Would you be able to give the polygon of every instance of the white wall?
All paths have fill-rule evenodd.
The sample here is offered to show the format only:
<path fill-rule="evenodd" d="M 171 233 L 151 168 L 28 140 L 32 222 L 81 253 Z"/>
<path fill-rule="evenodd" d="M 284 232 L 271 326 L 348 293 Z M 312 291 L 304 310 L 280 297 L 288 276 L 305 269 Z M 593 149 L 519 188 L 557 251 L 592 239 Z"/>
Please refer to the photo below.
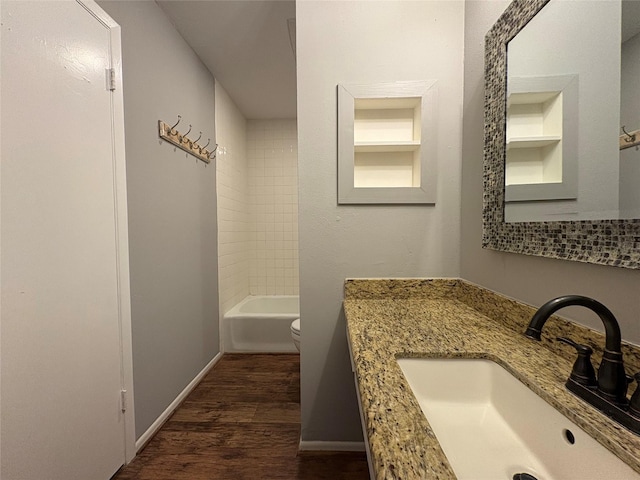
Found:
<path fill-rule="evenodd" d="M 640 130 L 640 89 L 638 89 L 638 80 L 640 76 L 640 35 L 639 33 L 622 44 L 621 101 L 620 124 L 626 126 L 627 131 Z M 640 218 L 640 152 L 636 147 L 620 150 L 620 212 L 623 218 Z"/>
<path fill-rule="evenodd" d="M 640 271 L 499 252 L 481 249 L 482 231 L 482 174 L 483 152 L 483 114 L 484 88 L 483 84 L 484 36 L 506 7 L 509 2 L 490 0 L 479 1 L 467 0 L 465 7 L 465 55 L 462 202 L 462 229 L 461 272 L 464 278 L 537 307 L 553 297 L 565 294 L 579 294 L 593 297 L 607 305 L 619 319 L 624 339 L 636 343 L 640 343 L 640 322 L 637 315 L 640 310 L 640 298 L 637 293 L 640 279 Z M 591 327 L 603 330 L 599 318 L 584 309 L 575 307 L 563 310 L 562 314 Z"/>
<path fill-rule="evenodd" d="M 358 441 L 362 438 L 345 334 L 345 323 L 341 306 L 344 279 L 350 277 L 459 276 L 460 234 L 460 173 L 463 23 L 463 3 L 452 1 L 435 2 L 297 1 L 297 14 L 300 282 L 302 337 L 301 377 L 302 437 L 303 441 Z M 439 93 L 437 119 L 438 198 L 435 206 L 370 205 L 337 206 L 337 83 L 373 83 L 438 78 Z"/>
<path fill-rule="evenodd" d="M 298 262 L 298 205 L 297 166 L 297 132 L 295 119 L 288 120 L 249 120 L 247 127 L 248 161 L 249 165 L 248 190 L 252 222 L 251 232 L 252 254 L 250 273 L 250 292 L 254 295 L 297 295 L 299 291 Z"/>
<path fill-rule="evenodd" d="M 533 202 L 509 202 L 505 211 L 506 221 L 536 221 L 617 218 L 619 203 L 618 142 L 620 91 L 620 37 L 607 32 L 620 32 L 621 14 L 620 1 L 579 2 L 554 0 L 544 7 L 508 45 L 508 77 L 536 77 L 554 75 L 577 75 L 579 111 L 577 150 L 574 154 L 578 156 L 578 195 L 576 200 Z"/>
<path fill-rule="evenodd" d="M 178 129 L 184 133 L 191 123 L 196 136 L 201 129 L 205 138 L 214 138 L 214 79 L 177 32 L 154 1 L 100 2 L 100 4 L 122 27 L 123 69 L 129 217 L 133 353 L 136 425 L 138 439 L 189 383 L 218 352 L 218 305 L 216 215 L 216 170 L 214 165 L 208 166 L 158 138 L 157 123 L 159 119 L 172 123 L 180 113 L 184 119 Z"/>
<path fill-rule="evenodd" d="M 216 163 L 217 173 L 218 219 L 220 312 L 221 316 L 249 294 L 249 281 L 250 261 L 252 254 L 252 245 L 250 238 L 252 227 L 247 188 L 248 166 L 246 151 L 246 120 L 220 83 L 216 81 L 216 133 L 218 148 Z"/>

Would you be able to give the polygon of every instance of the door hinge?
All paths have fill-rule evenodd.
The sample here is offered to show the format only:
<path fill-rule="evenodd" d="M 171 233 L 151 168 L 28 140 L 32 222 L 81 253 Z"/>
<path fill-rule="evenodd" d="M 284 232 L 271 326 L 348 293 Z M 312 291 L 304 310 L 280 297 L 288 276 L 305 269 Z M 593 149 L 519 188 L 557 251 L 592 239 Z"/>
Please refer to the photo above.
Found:
<path fill-rule="evenodd" d="M 111 68 L 106 70 L 107 78 L 107 87 L 109 91 L 115 91 L 116 89 L 116 72 L 114 68 Z"/>
<path fill-rule="evenodd" d="M 121 410 L 123 413 L 126 412 L 127 408 L 127 390 L 121 390 Z"/>

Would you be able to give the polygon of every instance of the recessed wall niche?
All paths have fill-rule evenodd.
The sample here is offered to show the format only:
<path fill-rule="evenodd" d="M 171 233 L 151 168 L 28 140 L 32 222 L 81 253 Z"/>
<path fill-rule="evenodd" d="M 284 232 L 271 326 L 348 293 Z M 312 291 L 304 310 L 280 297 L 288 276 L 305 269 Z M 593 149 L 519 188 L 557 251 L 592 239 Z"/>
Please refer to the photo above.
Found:
<path fill-rule="evenodd" d="M 534 94 L 524 93 L 510 95 L 508 100 L 507 117 L 506 185 L 546 183 L 557 183 L 562 181 L 562 92 L 543 92 Z"/>
<path fill-rule="evenodd" d="M 378 84 L 338 85 L 338 184 L 338 204 L 374 203 L 383 204 L 408 204 L 415 203 L 434 204 L 436 199 L 435 116 L 437 93 L 435 80 Z"/>
<path fill-rule="evenodd" d="M 529 77 L 509 77 L 507 102 L 505 179 L 505 202 L 521 202 L 545 200 L 576 199 L 577 195 L 578 177 L 577 115 L 578 105 L 578 75 L 565 75 L 561 76 Z"/>

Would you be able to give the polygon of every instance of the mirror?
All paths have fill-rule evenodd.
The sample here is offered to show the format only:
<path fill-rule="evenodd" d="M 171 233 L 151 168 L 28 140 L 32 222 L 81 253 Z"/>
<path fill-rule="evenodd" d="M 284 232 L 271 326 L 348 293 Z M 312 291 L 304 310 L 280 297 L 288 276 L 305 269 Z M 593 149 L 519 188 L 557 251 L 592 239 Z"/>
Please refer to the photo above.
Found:
<path fill-rule="evenodd" d="M 626 54 L 620 52 L 621 4 L 619 0 L 607 2 L 580 2 L 557 0 L 541 0 L 514 0 L 485 37 L 485 116 L 484 217 L 483 246 L 495 250 L 640 269 L 640 222 L 637 207 L 621 208 L 620 194 L 606 193 L 605 184 L 611 185 L 620 193 L 625 187 L 629 197 L 640 195 L 640 181 L 622 185 L 632 176 L 622 168 L 624 160 L 620 155 L 620 129 L 624 116 L 640 114 L 637 109 L 625 114 L 625 102 L 620 103 L 621 87 L 620 59 Z M 519 149 L 539 150 L 521 155 L 515 159 L 531 168 L 534 158 L 549 157 L 542 160 L 548 173 L 531 182 L 532 169 L 522 169 L 514 175 L 513 168 L 504 166 L 511 151 Z M 581 69 L 594 66 L 618 80 L 608 90 L 598 89 L 586 99 L 581 97 L 582 91 L 595 81 Z M 584 47 L 581 38 L 574 47 L 559 48 L 562 43 L 572 44 L 577 35 L 588 36 L 591 53 L 606 56 L 605 64 L 585 60 L 579 65 L 577 50 Z M 616 25 L 617 39 L 606 41 L 583 22 L 587 13 L 604 22 L 607 33 Z M 597 168 L 590 181 L 580 176 L 590 169 L 582 164 L 594 149 L 598 160 Z M 627 152 L 636 158 L 628 164 L 640 175 L 640 153 L 629 147 Z M 544 133 L 545 126 L 530 127 L 532 117 L 542 118 L 551 123 L 550 132 Z M 580 11 L 577 19 L 575 11 L 563 19 L 555 9 L 565 10 L 577 7 Z M 536 135 L 549 144 L 545 145 L 526 144 Z M 628 118 L 630 130 L 640 129 L 634 119 Z M 576 206 L 580 203 L 595 205 L 591 210 Z M 597 200 L 588 200 L 587 195 L 603 194 Z M 608 136 L 601 140 L 591 138 L 595 133 Z M 606 17 L 597 9 L 611 7 Z M 586 100 L 591 100 L 602 107 L 588 106 Z M 584 147 L 586 141 L 594 140 L 592 148 Z M 545 61 L 548 68 L 534 71 L 531 67 L 541 68 Z M 514 148 L 513 139 L 522 141 Z M 581 130 L 589 126 L 591 134 Z M 612 53 L 613 42 L 618 53 Z"/>
<path fill-rule="evenodd" d="M 637 88 L 640 57 L 640 11 L 635 11 L 640 2 L 613 0 L 595 2 L 551 0 L 535 16 L 507 45 L 507 129 L 505 218 L 506 222 L 640 218 L 640 155 L 634 148 L 620 150 L 621 126 L 626 124 L 631 135 L 640 128 L 640 95 Z"/>

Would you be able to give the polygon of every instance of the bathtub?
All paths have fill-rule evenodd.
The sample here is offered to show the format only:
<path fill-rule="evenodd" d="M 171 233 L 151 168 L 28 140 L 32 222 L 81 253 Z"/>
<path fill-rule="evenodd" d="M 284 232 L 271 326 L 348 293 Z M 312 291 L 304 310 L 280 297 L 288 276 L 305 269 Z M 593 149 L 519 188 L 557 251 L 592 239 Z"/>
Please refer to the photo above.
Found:
<path fill-rule="evenodd" d="M 223 317 L 221 328 L 222 351 L 229 353 L 236 352 L 288 352 L 297 353 L 290 331 L 291 322 L 299 317 L 299 297 L 287 295 L 275 295 L 271 296 L 249 296 L 229 310 Z"/>

